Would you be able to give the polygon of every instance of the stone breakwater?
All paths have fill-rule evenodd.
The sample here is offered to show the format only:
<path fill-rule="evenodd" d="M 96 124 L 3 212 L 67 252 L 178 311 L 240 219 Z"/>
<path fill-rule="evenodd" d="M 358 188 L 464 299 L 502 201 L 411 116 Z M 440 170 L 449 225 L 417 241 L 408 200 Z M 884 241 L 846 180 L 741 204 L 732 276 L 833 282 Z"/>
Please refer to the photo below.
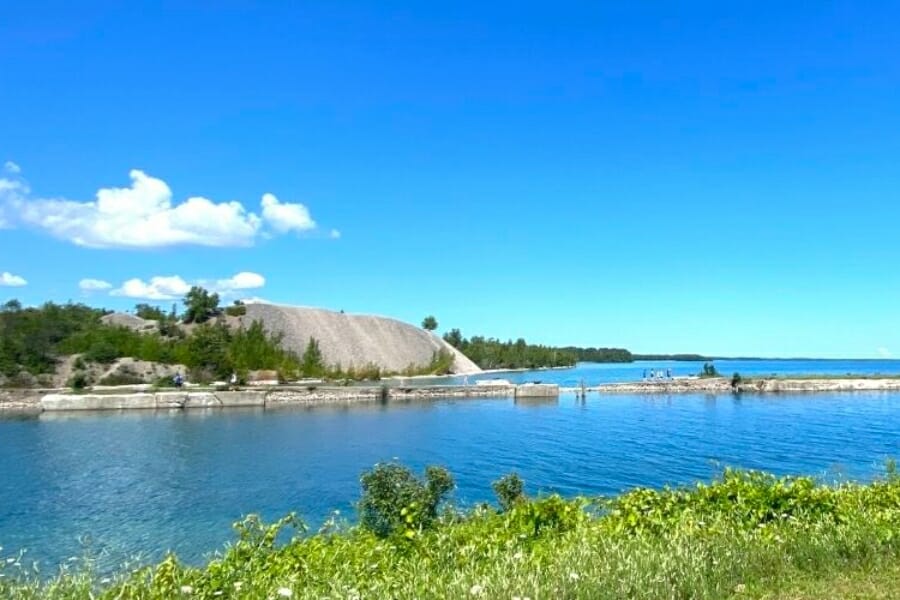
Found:
<path fill-rule="evenodd" d="M 597 392 L 603 394 L 653 394 L 704 393 L 721 394 L 738 392 L 743 393 L 802 393 L 835 392 L 890 391 L 900 391 L 900 378 L 826 378 L 816 379 L 766 378 L 754 379 L 732 386 L 730 378 L 715 378 L 690 378 L 656 381 L 604 384 L 584 389 L 588 392 Z M 581 391 L 581 388 L 566 388 L 565 391 Z"/>
<path fill-rule="evenodd" d="M 454 386 L 402 387 L 362 386 L 344 387 L 311 386 L 299 388 L 273 388 L 261 390 L 219 391 L 208 390 L 186 391 L 75 393 L 60 391 L 0 391 L 0 410 L 32 412 L 117 410 L 153 410 L 248 407 L 276 407 L 280 406 L 378 402 L 455 397 L 510 397 L 516 394 L 516 386 Z"/>

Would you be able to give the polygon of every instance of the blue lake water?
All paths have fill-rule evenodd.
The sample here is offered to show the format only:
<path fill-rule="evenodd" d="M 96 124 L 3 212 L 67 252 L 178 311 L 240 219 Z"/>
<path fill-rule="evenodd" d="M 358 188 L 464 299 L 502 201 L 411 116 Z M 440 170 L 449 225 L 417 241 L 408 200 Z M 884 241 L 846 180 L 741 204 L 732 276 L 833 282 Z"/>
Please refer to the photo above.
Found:
<path fill-rule="evenodd" d="M 336 508 L 349 517 L 359 492 L 358 475 L 376 462 L 396 458 L 417 468 L 434 463 L 448 466 L 457 478 L 456 502 L 463 504 L 492 499 L 490 482 L 513 469 L 522 475 L 530 492 L 558 491 L 564 494 L 611 494 L 636 486 L 657 486 L 712 479 L 723 465 L 820 476 L 827 479 L 867 479 L 882 473 L 885 459 L 900 456 L 900 393 L 850 393 L 836 394 L 758 396 L 590 396 L 582 403 L 569 394 L 549 402 L 517 403 L 511 399 L 476 399 L 270 410 L 215 410 L 65 414 L 0 419 L 0 542 L 4 556 L 21 547 L 47 567 L 83 552 L 86 540 L 92 552 L 109 551 L 104 562 L 110 565 L 139 552 L 151 558 L 170 548 L 194 562 L 231 539 L 230 523 L 246 513 L 258 512 L 270 520 L 294 510 L 316 524 Z"/>
<path fill-rule="evenodd" d="M 631 363 L 579 363 L 575 368 L 491 373 L 466 377 L 469 383 L 481 379 L 503 378 L 515 383 L 523 383 L 537 380 L 547 383 L 556 383 L 568 387 L 578 387 L 583 380 L 585 385 L 590 386 L 606 383 L 641 381 L 646 371 L 671 371 L 673 376 L 692 376 L 701 372 L 704 362 L 682 361 L 636 361 Z M 789 375 L 900 375 L 900 360 L 890 359 L 849 360 L 845 359 L 826 360 L 818 359 L 760 359 L 754 360 L 710 360 L 720 373 L 729 377 L 736 372 L 744 376 Z M 464 377 L 457 376 L 444 378 L 432 378 L 433 383 L 451 382 L 461 383 Z"/>

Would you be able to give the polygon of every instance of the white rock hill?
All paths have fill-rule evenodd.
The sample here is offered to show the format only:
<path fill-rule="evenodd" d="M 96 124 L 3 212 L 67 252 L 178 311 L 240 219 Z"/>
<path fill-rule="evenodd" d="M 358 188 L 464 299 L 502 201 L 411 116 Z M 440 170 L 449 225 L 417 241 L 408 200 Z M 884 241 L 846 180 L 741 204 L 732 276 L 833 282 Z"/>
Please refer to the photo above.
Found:
<path fill-rule="evenodd" d="M 375 364 L 388 371 L 401 371 L 411 364 L 419 366 L 427 365 L 436 351 L 447 350 L 454 355 L 453 372 L 459 374 L 477 373 L 481 371 L 477 365 L 438 336 L 421 328 L 392 318 L 370 315 L 348 314 L 323 309 L 256 303 L 247 305 L 247 314 L 239 319 L 245 326 L 256 320 L 261 321 L 267 331 L 283 333 L 283 345 L 299 354 L 303 353 L 311 336 L 317 340 L 326 363 L 360 367 L 370 363 Z"/>

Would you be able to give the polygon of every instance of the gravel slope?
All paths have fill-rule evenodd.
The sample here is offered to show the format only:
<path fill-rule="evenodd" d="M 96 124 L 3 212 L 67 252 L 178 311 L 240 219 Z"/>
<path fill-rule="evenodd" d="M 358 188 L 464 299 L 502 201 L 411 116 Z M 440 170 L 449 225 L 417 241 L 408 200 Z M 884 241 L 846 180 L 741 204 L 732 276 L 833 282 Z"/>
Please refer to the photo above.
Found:
<path fill-rule="evenodd" d="M 419 366 L 429 364 L 434 352 L 444 349 L 453 353 L 455 357 L 453 372 L 461 374 L 479 373 L 480 369 L 471 361 L 437 336 L 420 328 L 391 318 L 369 315 L 354 315 L 315 308 L 295 307 L 267 304 L 247 304 L 247 314 L 240 319 L 245 325 L 259 319 L 268 331 L 284 333 L 283 344 L 302 355 L 310 337 L 316 337 L 327 364 L 340 364 L 345 368 L 373 363 L 389 371 L 400 371 L 412 364 Z"/>

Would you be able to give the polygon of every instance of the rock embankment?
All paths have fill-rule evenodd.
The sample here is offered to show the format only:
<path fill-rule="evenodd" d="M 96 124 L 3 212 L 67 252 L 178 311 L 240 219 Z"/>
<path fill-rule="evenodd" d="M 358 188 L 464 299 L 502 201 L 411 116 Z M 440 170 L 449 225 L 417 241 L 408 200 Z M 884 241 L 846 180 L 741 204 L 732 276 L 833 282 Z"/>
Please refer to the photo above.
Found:
<path fill-rule="evenodd" d="M 890 391 L 900 391 L 900 379 L 892 378 L 826 378 L 816 379 L 766 378 L 754 379 L 732 386 L 730 378 L 681 378 L 670 380 L 603 384 L 585 390 L 603 393 L 644 394 L 703 393 L 721 394 L 734 392 L 749 393 L 790 393 L 813 392 Z"/>
<path fill-rule="evenodd" d="M 104 393 L 51 393 L 40 396 L 30 396 L 25 403 L 10 404 L 10 410 L 27 408 L 39 412 L 116 410 L 143 410 L 254 407 L 273 408 L 281 406 L 347 403 L 383 402 L 456 397 L 510 397 L 516 395 L 516 386 L 505 386 L 436 386 L 409 388 L 389 388 L 385 386 L 357 386 L 276 388 L 260 390 L 220 391 L 216 390 Z"/>
<path fill-rule="evenodd" d="M 452 371 L 458 374 L 469 374 L 482 372 L 478 366 L 439 337 L 428 331 L 401 321 L 381 316 L 349 314 L 324 309 L 263 304 L 248 304 L 246 315 L 239 318 L 246 326 L 258 319 L 268 331 L 283 334 L 283 345 L 301 355 L 312 337 L 317 340 L 326 363 L 348 368 L 374 364 L 389 372 L 400 372 L 412 365 L 419 367 L 428 365 L 435 353 L 444 350 L 454 355 Z"/>

